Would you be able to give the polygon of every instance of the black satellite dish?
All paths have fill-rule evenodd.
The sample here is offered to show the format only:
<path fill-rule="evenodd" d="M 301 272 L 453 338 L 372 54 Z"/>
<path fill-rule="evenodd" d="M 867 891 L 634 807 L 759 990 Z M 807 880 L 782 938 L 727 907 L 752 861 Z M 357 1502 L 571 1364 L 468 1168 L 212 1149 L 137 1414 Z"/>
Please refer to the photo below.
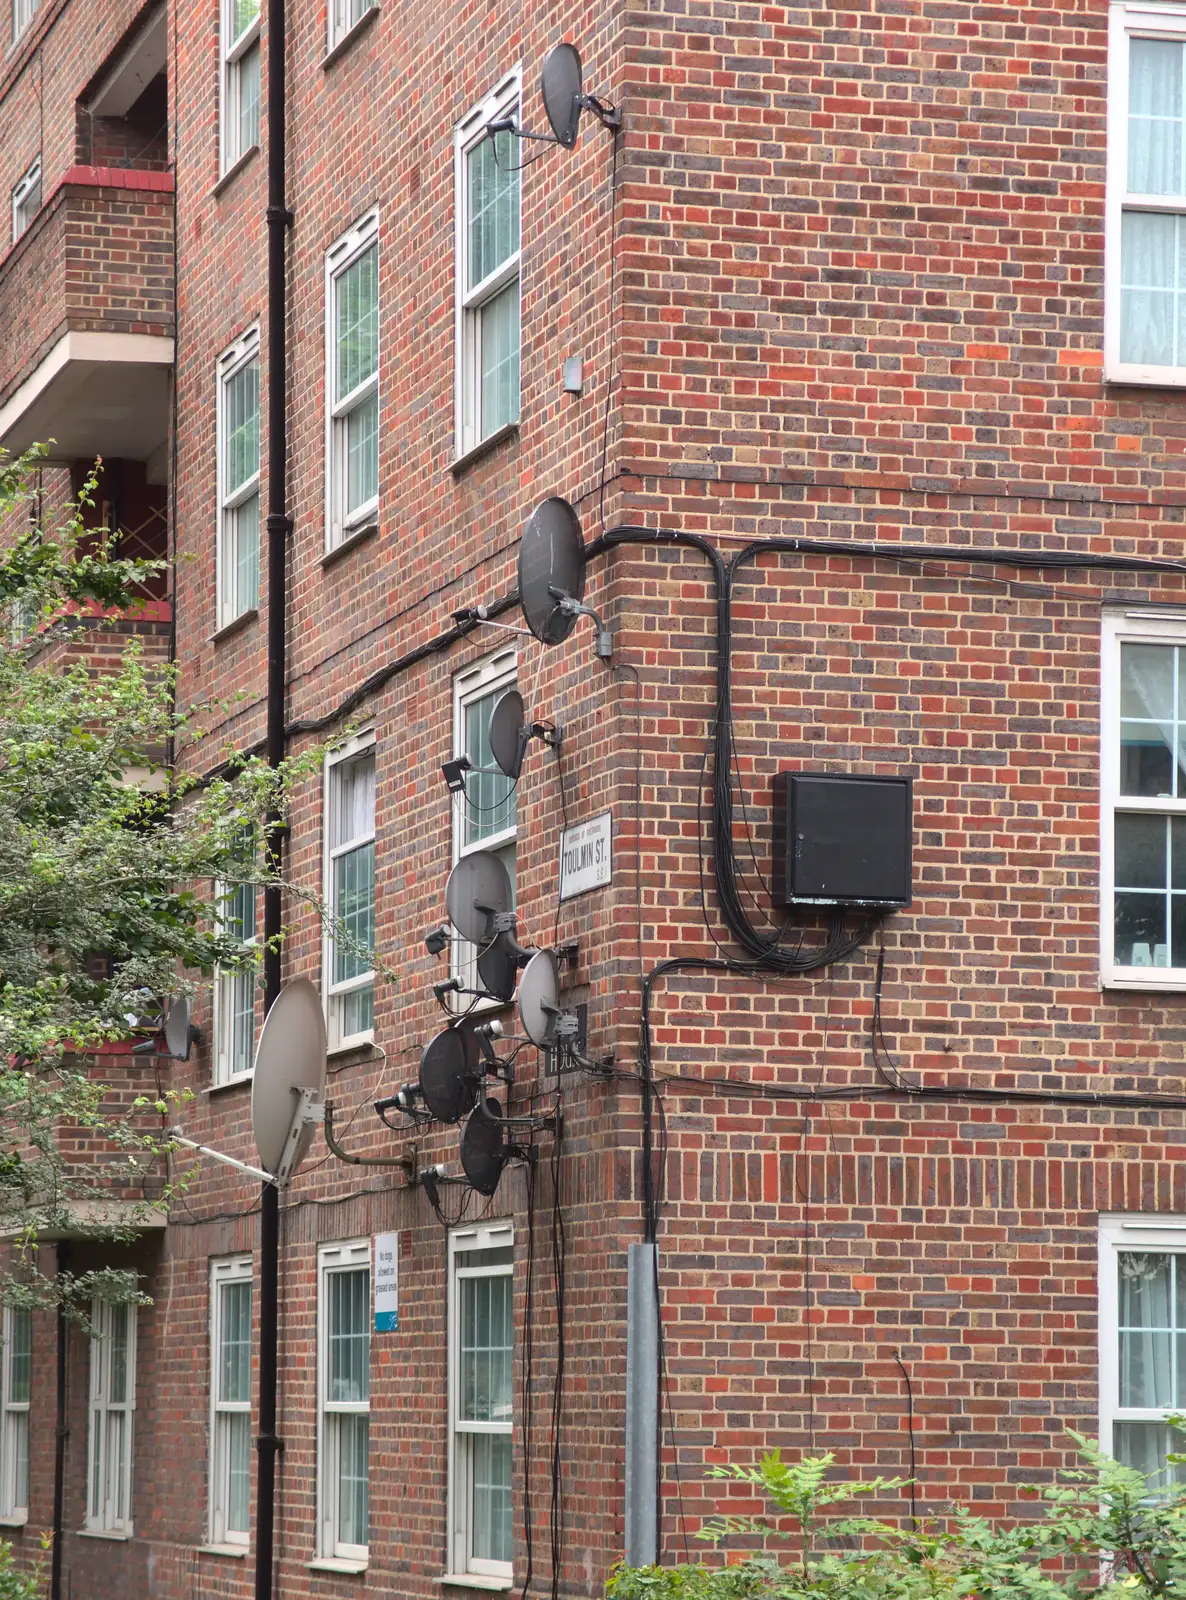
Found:
<path fill-rule="evenodd" d="M 548 1048 L 553 1042 L 556 1018 L 559 1011 L 559 975 L 555 958 L 551 951 L 538 950 L 527 964 L 519 987 L 518 1008 L 524 1031 L 533 1044 L 541 1048 Z"/>
<path fill-rule="evenodd" d="M 524 700 L 517 690 L 512 689 L 502 696 L 493 710 L 489 733 L 489 743 L 496 764 L 504 775 L 512 779 L 519 778 L 530 731 L 526 724 Z"/>
<path fill-rule="evenodd" d="M 556 141 L 569 150 L 576 144 L 582 107 L 582 68 L 579 53 L 572 44 L 565 42 L 554 46 L 545 58 L 541 72 L 540 91 L 547 117 Z"/>
<path fill-rule="evenodd" d="M 506 933 L 497 936 L 478 956 L 477 970 L 480 987 L 490 996 L 499 1000 L 510 1001 L 514 995 L 520 962 L 514 943 Z"/>
<path fill-rule="evenodd" d="M 579 519 L 572 505 L 558 497 L 551 497 L 540 504 L 528 520 L 520 542 L 518 561 L 518 588 L 524 616 L 531 633 L 545 645 L 557 645 L 567 638 L 575 625 L 579 611 L 561 609 L 560 599 L 582 603 L 585 585 L 585 549 Z"/>
<path fill-rule="evenodd" d="M 509 876 L 501 860 L 490 851 L 477 851 L 458 860 L 450 873 L 446 886 L 446 901 L 449 917 L 463 939 L 475 944 L 485 944 L 490 938 L 489 920 L 491 915 L 512 910 L 513 891 Z"/>
<path fill-rule="evenodd" d="M 419 1086 L 425 1104 L 435 1119 L 448 1123 L 457 1123 L 473 1106 L 477 1097 L 479 1078 L 478 1044 L 469 1026 L 449 1026 L 431 1040 L 421 1053 Z"/>
<path fill-rule="evenodd" d="M 470 1185 L 480 1194 L 493 1197 L 503 1171 L 513 1152 L 506 1136 L 507 1131 L 502 1125 L 502 1110 L 497 1100 L 487 1097 L 483 1107 L 475 1108 L 469 1117 L 461 1140 L 460 1157 L 463 1170 Z"/>

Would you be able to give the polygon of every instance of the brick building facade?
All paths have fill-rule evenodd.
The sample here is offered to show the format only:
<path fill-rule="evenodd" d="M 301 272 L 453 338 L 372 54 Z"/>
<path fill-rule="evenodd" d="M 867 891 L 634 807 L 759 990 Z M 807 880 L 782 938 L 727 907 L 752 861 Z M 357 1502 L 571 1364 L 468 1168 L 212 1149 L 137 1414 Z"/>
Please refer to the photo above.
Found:
<path fill-rule="evenodd" d="M 852 1467 L 916 1473 L 921 1507 L 959 1496 L 999 1514 L 1070 1460 L 1069 1425 L 1144 1460 L 1176 1405 L 1177 1262 L 1186 1250 L 1186 873 L 1174 863 L 1186 798 L 1185 357 L 1177 353 L 1184 9 L 1177 4 L 799 6 L 657 0 L 641 8 L 328 4 L 288 11 L 288 748 L 330 747 L 293 811 L 286 871 L 296 890 L 330 899 L 377 952 L 374 980 L 295 891 L 285 902 L 284 977 L 310 976 L 326 999 L 335 1132 L 351 1154 L 404 1168 L 342 1164 L 319 1141 L 281 1203 L 279 1595 L 431 1596 L 481 1588 L 596 1596 L 626 1537 L 627 1249 L 657 1235 L 662 1328 L 660 1552 L 673 1560 L 717 1498 L 704 1468 L 770 1447 L 834 1449 Z M 56 439 L 43 479 L 49 503 L 100 453 L 109 521 L 177 558 L 170 597 L 140 627 L 175 654 L 209 737 L 182 758 L 197 772 L 265 737 L 267 425 L 266 36 L 250 0 L 149 9 L 107 0 L 15 0 L 16 38 L 0 69 L 0 157 L 19 235 L 0 259 L 0 442 Z M 154 1303 L 92 1349 L 68 1336 L 62 1595 L 178 1600 L 251 1594 L 258 1186 L 223 1167 L 183 1160 L 191 1181 L 167 1222 L 125 1249 L 66 1242 L 70 1265 L 135 1264 Z M 445 1022 L 432 985 L 472 971 L 460 946 L 429 954 L 453 859 L 483 844 L 513 861 L 520 938 L 531 946 L 578 944 L 564 981 L 600 1076 L 524 1047 L 507 1098 L 516 1114 L 563 1112 L 489 1197 L 446 1183 L 436 1211 L 416 1172 L 458 1162 L 458 1129 L 374 1116 L 373 1101 L 416 1079 L 419 1050 Z M 844 915 L 855 949 L 810 971 L 771 970 L 763 937 L 801 956 L 829 938 L 827 914 L 772 901 L 773 781 L 779 770 L 913 779 L 913 903 L 883 916 Z M 613 632 L 610 662 L 597 658 L 588 620 L 551 650 L 513 628 L 518 539 L 531 509 L 552 494 L 577 506 L 591 550 L 586 599 Z M 171 1066 L 190 1137 L 252 1161 L 249 1066 L 263 998 L 222 979 L 192 1059 Z M 579 43 L 588 88 L 623 110 L 618 135 L 586 116 L 575 150 L 482 137 L 493 117 L 542 128 L 538 67 L 558 38 Z M 56 1340 L 50 1324 L 32 1337 L 28 1493 L 7 1498 L 13 1539 L 29 1553 L 53 1520 Z M 451 798 L 439 769 L 459 754 L 489 765 L 484 718 L 516 683 L 531 717 L 563 729 L 560 753 L 533 740 L 514 793 L 488 772 Z M 561 903 L 556 876 L 562 826 L 612 815 L 613 881 Z M 399 1329 L 372 1329 L 372 1241 L 396 1236 Z M 258 898 L 241 892 L 230 913 L 261 932 Z"/>

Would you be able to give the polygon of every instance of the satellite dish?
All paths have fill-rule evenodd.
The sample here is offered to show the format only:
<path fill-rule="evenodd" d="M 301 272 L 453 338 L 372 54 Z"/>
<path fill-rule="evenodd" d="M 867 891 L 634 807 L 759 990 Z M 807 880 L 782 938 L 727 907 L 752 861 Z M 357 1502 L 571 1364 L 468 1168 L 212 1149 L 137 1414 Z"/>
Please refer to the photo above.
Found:
<path fill-rule="evenodd" d="M 495 1099 L 487 1098 L 484 1103 L 485 1119 L 477 1108 L 470 1114 L 461 1140 L 460 1159 L 467 1180 L 477 1192 L 486 1196 L 494 1196 L 502 1173 L 512 1154 L 503 1126 L 501 1107 Z"/>
<path fill-rule="evenodd" d="M 189 1061 L 191 1048 L 199 1031 L 191 1024 L 191 1006 L 188 998 L 182 997 L 173 1003 L 169 1008 L 163 1024 L 163 1031 L 167 1055 L 175 1060 Z"/>
<path fill-rule="evenodd" d="M 582 70 L 580 57 L 575 47 L 566 42 L 555 45 L 545 58 L 541 72 L 540 91 L 546 114 L 556 140 L 570 150 L 576 143 L 581 112 Z"/>
<path fill-rule="evenodd" d="M 552 497 L 542 502 L 530 516 L 520 541 L 518 561 L 518 587 L 524 617 L 532 634 L 546 645 L 558 644 L 568 637 L 578 617 L 559 608 L 557 594 L 581 603 L 585 584 L 585 549 L 579 520 L 573 507 L 562 498 Z"/>
<path fill-rule="evenodd" d="M 325 1023 L 319 994 L 309 979 L 297 978 L 285 986 L 277 996 L 264 1021 L 255 1056 L 252 1092 L 252 1122 L 256 1146 L 263 1169 L 277 1175 L 286 1151 L 301 1089 L 320 1098 L 324 1096 L 327 1043 Z M 313 1135 L 312 1123 L 301 1130 L 295 1155 L 286 1164 L 290 1173 L 296 1171 Z"/>
<path fill-rule="evenodd" d="M 512 910 L 513 890 L 507 870 L 499 858 L 491 852 L 482 850 L 462 857 L 451 870 L 446 886 L 446 901 L 449 917 L 463 939 L 475 944 L 483 944 L 490 939 L 489 916 Z"/>
<path fill-rule="evenodd" d="M 448 1123 L 456 1123 L 472 1108 L 477 1097 L 479 1070 L 477 1041 L 470 1027 L 451 1025 L 433 1038 L 421 1053 L 419 1085 L 425 1104 L 435 1119 Z"/>
<path fill-rule="evenodd" d="M 489 731 L 489 743 L 496 764 L 503 774 L 510 779 L 517 779 L 521 771 L 528 736 L 525 736 L 525 708 L 523 699 L 517 690 L 512 689 L 503 695 L 494 708 Z"/>
<path fill-rule="evenodd" d="M 520 962 L 509 937 L 505 933 L 497 936 L 478 956 L 477 969 L 480 986 L 489 995 L 499 1000 L 510 1001 L 514 996 Z"/>
<path fill-rule="evenodd" d="M 523 1028 L 532 1043 L 541 1048 L 549 1047 L 553 1040 L 556 1016 L 559 1010 L 559 977 L 557 963 L 551 951 L 539 950 L 532 957 L 525 968 L 519 988 L 518 1009 Z"/>

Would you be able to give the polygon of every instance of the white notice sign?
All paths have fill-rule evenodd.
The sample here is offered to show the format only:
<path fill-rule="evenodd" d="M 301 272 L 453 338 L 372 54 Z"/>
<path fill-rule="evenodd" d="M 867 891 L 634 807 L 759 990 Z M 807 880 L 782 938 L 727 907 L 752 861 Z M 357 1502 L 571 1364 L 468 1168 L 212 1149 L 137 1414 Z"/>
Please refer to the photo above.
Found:
<path fill-rule="evenodd" d="M 606 812 L 563 832 L 561 836 L 560 869 L 560 898 L 564 901 L 612 882 L 612 813 Z"/>
<path fill-rule="evenodd" d="M 374 1327 L 376 1332 L 398 1331 L 398 1260 L 399 1236 L 396 1232 L 374 1236 Z"/>

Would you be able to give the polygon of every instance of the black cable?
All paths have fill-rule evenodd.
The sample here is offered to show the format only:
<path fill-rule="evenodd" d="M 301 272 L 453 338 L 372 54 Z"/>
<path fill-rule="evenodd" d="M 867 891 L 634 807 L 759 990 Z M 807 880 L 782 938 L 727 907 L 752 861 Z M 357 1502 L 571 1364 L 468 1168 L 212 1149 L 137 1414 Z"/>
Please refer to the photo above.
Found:
<path fill-rule="evenodd" d="M 559 1600 L 563 1536 L 562 1459 L 563 1393 L 566 1354 L 565 1337 L 565 1318 L 567 1246 L 561 1191 L 563 1130 L 563 1113 L 559 1108 L 556 1118 L 551 1155 L 553 1199 L 551 1241 L 552 1247 L 556 1324 L 556 1347 L 551 1430 L 551 1497 L 549 1518 L 551 1571 L 550 1576 L 551 1600 Z"/>
<path fill-rule="evenodd" d="M 533 1520 L 531 1486 L 532 1460 L 532 1438 L 534 1329 L 535 1204 L 536 1164 L 530 1160 L 526 1172 L 527 1225 L 528 1240 L 525 1278 L 523 1360 L 521 1374 L 521 1406 L 522 1410 L 524 1536 L 526 1560 L 520 1600 L 527 1600 L 534 1573 L 533 1556 Z"/>
<path fill-rule="evenodd" d="M 569 825 L 567 800 L 562 747 L 560 742 L 554 746 L 559 787 L 563 833 L 567 832 Z M 557 875 L 557 893 L 554 922 L 553 945 L 559 945 L 559 929 L 562 906 L 561 894 L 562 886 L 562 874 Z"/>
<path fill-rule="evenodd" d="M 916 1533 L 920 1527 L 917 1512 L 916 1483 L 916 1455 L 914 1406 L 912 1384 L 908 1370 L 902 1361 L 900 1351 L 894 1350 L 894 1359 L 902 1375 L 906 1393 L 908 1438 L 909 1444 L 909 1481 L 912 1529 Z"/>
<path fill-rule="evenodd" d="M 602 535 L 606 532 L 604 504 L 607 475 L 608 447 L 613 373 L 612 360 L 613 355 L 616 264 L 617 195 L 617 171 L 620 140 L 620 128 L 615 128 L 612 135 L 611 196 L 610 268 L 609 287 L 609 318 L 606 336 L 605 383 L 605 398 L 603 410 L 603 435 L 598 490 L 598 522 Z"/>

